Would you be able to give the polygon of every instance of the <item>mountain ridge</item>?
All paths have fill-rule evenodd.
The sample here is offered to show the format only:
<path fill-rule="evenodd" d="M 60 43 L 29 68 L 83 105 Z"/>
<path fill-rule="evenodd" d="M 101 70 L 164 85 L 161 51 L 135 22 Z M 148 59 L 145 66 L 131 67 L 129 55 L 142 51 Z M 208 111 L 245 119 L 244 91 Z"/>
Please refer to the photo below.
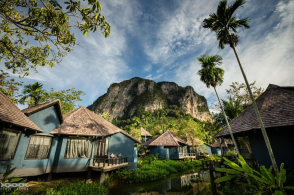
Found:
<path fill-rule="evenodd" d="M 108 112 L 112 118 L 122 118 L 126 119 L 134 116 L 138 116 L 145 111 L 153 112 L 154 111 L 172 105 L 176 106 L 200 121 L 211 121 L 212 119 L 207 105 L 207 101 L 205 97 L 198 94 L 195 91 L 191 86 L 182 87 L 174 82 L 163 81 L 161 82 L 156 82 L 152 80 L 144 79 L 139 77 L 135 77 L 128 80 L 125 80 L 119 83 L 115 83 L 111 84 L 106 93 L 96 99 L 93 104 L 88 106 L 88 108 L 98 114 L 99 113 Z"/>

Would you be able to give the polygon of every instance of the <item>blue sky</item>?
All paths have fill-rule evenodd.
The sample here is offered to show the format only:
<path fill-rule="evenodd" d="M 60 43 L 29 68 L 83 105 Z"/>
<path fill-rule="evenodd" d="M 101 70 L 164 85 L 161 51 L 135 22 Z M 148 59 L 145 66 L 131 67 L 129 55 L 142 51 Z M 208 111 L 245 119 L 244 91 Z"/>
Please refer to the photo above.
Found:
<path fill-rule="evenodd" d="M 215 34 L 201 27 L 203 19 L 216 10 L 219 1 L 213 0 L 206 1 L 202 0 L 183 0 L 179 1 L 169 0 L 99 0 L 103 8 L 102 12 L 111 26 L 111 34 L 106 40 L 98 30 L 95 34 L 89 33 L 87 37 L 83 37 L 82 33 L 76 32 L 77 39 L 81 46 L 76 46 L 72 53 L 65 57 L 61 63 L 52 68 L 46 67 L 40 67 L 37 74 L 32 73 L 27 77 L 21 80 L 26 84 L 31 84 L 37 81 L 43 83 L 45 88 L 49 90 L 52 86 L 56 90 L 66 89 L 74 87 L 79 90 L 83 90 L 86 94 L 78 104 L 87 106 L 93 102 L 96 98 L 105 93 L 110 84 L 137 76 L 157 81 L 173 81 L 182 86 L 191 85 L 198 94 L 204 95 L 208 100 L 209 105 L 216 100 L 213 88 L 208 89 L 200 82 L 199 77 L 196 73 L 200 69 L 200 65 L 196 58 L 202 54 L 211 55 L 217 54 L 223 56 L 223 63 L 222 67 L 225 71 L 223 86 L 218 87 L 218 91 L 222 97 L 226 96 L 225 91 L 233 81 L 244 82 L 232 50 L 228 46 L 223 50 L 218 49 Z M 266 88 L 269 83 L 285 86 L 294 86 L 294 19 L 294 1 L 274 1 L 270 0 L 260 1 L 250 0 L 235 13 L 238 18 L 249 17 L 251 28 L 247 30 L 239 32 L 241 42 L 237 47 L 241 61 L 250 82 L 257 81 L 257 86 Z M 2 62 L 0 69 L 6 70 Z"/>

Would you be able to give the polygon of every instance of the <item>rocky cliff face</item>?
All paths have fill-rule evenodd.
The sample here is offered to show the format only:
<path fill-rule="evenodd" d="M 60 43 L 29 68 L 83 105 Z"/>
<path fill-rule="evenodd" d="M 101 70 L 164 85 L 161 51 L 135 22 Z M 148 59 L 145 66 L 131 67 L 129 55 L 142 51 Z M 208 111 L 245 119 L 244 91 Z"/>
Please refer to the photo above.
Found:
<path fill-rule="evenodd" d="M 157 83 L 151 80 L 134 77 L 135 78 L 118 83 L 112 84 L 108 89 L 107 93 L 101 96 L 91 105 L 87 107 L 96 113 L 108 112 L 114 118 L 129 118 L 145 110 L 150 112 L 171 105 L 176 105 L 183 110 L 190 114 L 194 117 L 202 121 L 211 120 L 211 116 L 207 104 L 206 98 L 196 93 L 191 86 L 182 87 L 173 82 L 159 82 Z"/>

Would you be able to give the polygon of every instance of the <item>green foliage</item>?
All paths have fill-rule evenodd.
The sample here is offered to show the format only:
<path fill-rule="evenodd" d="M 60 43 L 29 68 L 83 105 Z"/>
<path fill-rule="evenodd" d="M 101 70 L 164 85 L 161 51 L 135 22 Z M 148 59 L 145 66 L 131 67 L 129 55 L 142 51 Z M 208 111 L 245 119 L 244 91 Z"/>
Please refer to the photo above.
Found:
<path fill-rule="evenodd" d="M 100 114 L 97 114 L 102 118 L 110 122 L 112 122 L 111 116 L 108 112 L 104 112 Z"/>
<path fill-rule="evenodd" d="M 55 188 L 47 188 L 44 190 L 39 192 L 38 195 L 73 195 L 88 194 L 92 194 L 103 195 L 108 194 L 108 189 L 104 186 L 99 183 L 94 183 L 96 182 L 90 183 L 86 183 L 83 181 L 77 181 L 79 182 L 72 183 L 68 186 L 64 187 L 60 187 L 60 185 Z"/>
<path fill-rule="evenodd" d="M 79 90 L 75 90 L 75 88 L 68 89 L 66 90 L 54 91 L 54 89 L 52 87 L 51 90 L 46 92 L 44 98 L 43 96 L 44 101 L 43 99 L 44 102 L 48 101 L 52 101 L 58 99 L 60 100 L 61 104 L 62 113 L 65 114 L 77 108 L 76 102 L 78 101 L 82 101 L 81 96 L 86 94 L 83 91 Z"/>
<path fill-rule="evenodd" d="M 13 103 L 17 103 L 19 101 L 17 100 L 18 94 L 19 86 L 22 86 L 22 82 L 16 82 L 15 79 L 8 79 L 10 75 L 2 70 L 1 69 L 0 78 L 0 91 L 8 97 Z"/>
<path fill-rule="evenodd" d="M 46 95 L 46 91 L 43 88 L 43 84 L 39 83 L 40 82 L 36 82 L 33 84 L 24 85 L 24 89 L 22 91 L 22 96 L 19 102 L 24 105 L 24 104 L 28 104 L 29 109 L 30 107 L 38 105 L 44 102 L 44 99 Z"/>
<path fill-rule="evenodd" d="M 62 6 L 58 1 L 40 0 L 42 1 L 32 0 L 28 1 L 20 0 L 11 1 L 11 0 L 0 1 L 0 16 L 1 20 L 0 27 L 1 38 L 0 39 L 0 61 L 4 59 L 6 68 L 12 69 L 13 73 L 17 73 L 25 76 L 29 75 L 30 68 L 37 72 L 37 66 L 43 66 L 47 65 L 51 67 L 60 62 L 65 55 L 72 50 L 76 43 L 76 39 L 72 30 L 76 28 L 83 32 L 85 37 L 89 31 L 94 32 L 99 28 L 107 38 L 110 33 L 110 25 L 105 21 L 105 17 L 101 15 L 102 5 L 96 0 L 87 0 L 88 7 L 82 7 L 81 2 L 77 0 L 64 1 Z M 70 22 L 73 18 L 75 22 Z"/>
<path fill-rule="evenodd" d="M 283 187 L 283 185 L 286 181 L 286 170 L 283 168 L 284 164 L 282 163 L 280 167 L 280 171 L 274 176 L 272 173 L 272 165 L 268 170 L 264 166 L 260 166 L 260 172 L 254 170 L 249 166 L 240 154 L 238 161 L 241 166 L 231 161 L 224 157 L 225 163 L 232 169 L 222 168 L 216 168 L 215 170 L 221 172 L 229 174 L 223 177 L 222 177 L 215 180 L 215 183 L 218 183 L 230 180 L 234 178 L 241 178 L 245 179 L 245 178 L 249 180 L 251 184 L 241 183 L 237 183 L 240 185 L 245 187 L 243 188 L 249 188 L 257 194 L 263 194 L 269 192 L 276 192 L 273 194 L 287 194 L 284 189 L 294 189 L 292 186 Z"/>
<path fill-rule="evenodd" d="M 207 28 L 216 33 L 217 37 L 217 39 L 219 42 L 219 48 L 224 49 L 226 44 L 228 44 L 232 47 L 236 46 L 238 42 L 238 36 L 237 36 L 233 34 L 231 36 L 230 30 L 231 30 L 235 33 L 237 33 L 237 29 L 240 28 L 246 28 L 246 29 L 250 28 L 249 23 L 248 25 L 249 20 L 248 18 L 244 18 L 240 19 L 234 16 L 233 15 L 236 10 L 240 7 L 245 4 L 245 0 L 236 0 L 232 5 L 228 6 L 227 5 L 227 0 L 222 0 L 221 2 L 220 0 L 217 10 L 217 12 L 215 13 L 210 14 L 208 18 L 204 19 L 203 24 L 203 28 Z"/>
<path fill-rule="evenodd" d="M 36 82 L 33 84 L 25 85 L 21 96 L 22 96 L 19 102 L 22 104 L 28 104 L 29 106 L 30 107 L 35 106 L 40 104 L 58 99 L 60 100 L 62 112 L 64 114 L 69 112 L 77 108 L 76 101 L 82 101 L 81 97 L 80 96 L 85 94 L 83 91 L 79 90 L 78 91 L 73 88 L 65 90 L 55 91 L 52 87 L 50 91 L 48 91 L 44 90 L 42 84 L 38 82 Z"/>
<path fill-rule="evenodd" d="M 231 150 L 230 150 L 226 152 L 225 156 L 236 156 L 237 154 L 235 151 Z"/>
<path fill-rule="evenodd" d="M 132 171 L 127 169 L 122 169 L 117 171 L 115 174 L 117 174 L 113 177 L 116 178 L 120 181 L 124 180 L 130 183 L 141 183 L 159 180 L 164 178 L 168 176 L 169 174 L 174 173 L 179 173 L 185 171 L 186 171 L 195 167 L 200 167 L 202 164 L 202 162 L 197 160 L 192 162 L 191 161 L 187 161 L 181 162 L 170 160 L 158 160 L 158 157 L 154 156 L 149 156 L 151 157 L 146 157 L 143 159 L 139 159 L 140 164 L 138 168 Z"/>
<path fill-rule="evenodd" d="M 222 63 L 222 57 L 218 55 L 209 56 L 203 55 L 202 55 L 196 59 L 201 63 L 201 70 L 198 71 L 198 75 L 200 76 L 200 80 L 207 86 L 208 89 L 211 85 L 214 89 L 217 85 L 221 85 L 223 82 L 223 80 L 224 70 L 216 66 L 220 66 Z"/>
<path fill-rule="evenodd" d="M 129 133 L 134 137 L 138 139 L 139 140 L 141 140 L 141 130 L 140 129 L 132 128 Z"/>

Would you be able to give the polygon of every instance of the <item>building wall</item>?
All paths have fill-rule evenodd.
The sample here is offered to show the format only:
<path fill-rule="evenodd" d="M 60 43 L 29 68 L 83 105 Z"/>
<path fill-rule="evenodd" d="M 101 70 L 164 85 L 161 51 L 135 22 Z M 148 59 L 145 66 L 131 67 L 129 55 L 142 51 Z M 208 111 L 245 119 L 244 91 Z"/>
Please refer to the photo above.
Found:
<path fill-rule="evenodd" d="M 134 143 L 135 144 L 133 140 L 121 133 L 117 133 L 115 134 L 110 136 L 109 139 L 109 146 L 108 155 L 111 155 L 112 153 L 117 156 L 117 155 L 121 153 L 123 157 L 128 157 L 129 167 L 130 169 L 134 169 L 137 168 L 137 147 L 134 147 Z"/>
<path fill-rule="evenodd" d="M 55 172 L 77 172 L 86 171 L 88 167 L 90 160 L 89 162 L 89 158 L 64 158 L 66 149 L 67 141 L 68 140 L 66 135 L 61 135 L 57 138 L 59 139 L 58 142 L 56 152 L 54 159 L 54 166 L 52 171 Z M 93 153 L 94 147 L 94 143 L 92 146 L 92 152 L 91 156 L 93 159 L 93 157 L 94 151 Z"/>
<path fill-rule="evenodd" d="M 58 127 L 61 123 L 60 119 L 57 112 L 56 106 L 51 106 L 47 108 L 31 115 L 30 114 L 29 119 L 37 125 L 43 132 L 48 134 L 53 130 Z"/>
<path fill-rule="evenodd" d="M 198 149 L 199 153 L 201 151 L 206 152 L 210 155 L 212 155 L 212 150 L 211 146 L 210 146 L 206 144 L 203 144 L 199 146 L 199 151 Z"/>
<path fill-rule="evenodd" d="M 294 168 L 294 127 L 293 127 L 267 128 L 267 133 L 270 141 L 273 152 L 277 162 L 278 168 L 283 161 L 285 168 Z M 268 167 L 272 165 L 264 139 L 262 135 L 261 130 L 257 130 L 253 131 L 249 131 L 241 136 L 248 135 L 249 137 L 250 143 L 253 154 L 255 159 L 259 165 L 264 165 Z"/>
<path fill-rule="evenodd" d="M 176 147 L 176 152 L 174 152 L 174 147 L 169 147 L 169 155 L 170 159 L 179 159 L 179 149 L 180 148 Z"/>
<path fill-rule="evenodd" d="M 221 152 L 221 149 L 220 147 L 212 147 L 211 151 L 212 149 L 212 154 L 216 154 L 221 156 L 222 155 L 222 151 L 223 151 L 223 155 L 224 154 L 228 151 L 228 148 L 224 147 L 224 149 L 223 147 Z"/>
<path fill-rule="evenodd" d="M 170 153 L 170 148 L 164 148 L 164 146 L 152 146 L 148 148 L 150 151 L 149 153 L 153 155 L 154 155 L 158 154 L 160 158 L 164 159 L 168 159 L 171 158 Z"/>
<path fill-rule="evenodd" d="M 29 176 L 33 176 L 47 173 L 51 172 L 53 166 L 53 162 L 57 145 L 58 138 L 53 138 L 52 140 L 50 154 L 48 159 L 43 159 L 25 160 L 25 157 L 29 143 L 31 137 L 33 133 L 32 131 L 28 131 L 23 133 L 22 134 L 13 160 L 5 161 L 0 161 L 0 163 L 9 163 L 13 164 L 11 168 L 16 167 L 16 170 L 10 175 L 13 176 L 22 177 Z M 54 106 L 48 108 L 33 114 L 29 118 L 42 129 L 44 133 L 49 133 L 61 124 Z M 7 166 L 0 166 L 0 174 L 6 171 Z"/>

